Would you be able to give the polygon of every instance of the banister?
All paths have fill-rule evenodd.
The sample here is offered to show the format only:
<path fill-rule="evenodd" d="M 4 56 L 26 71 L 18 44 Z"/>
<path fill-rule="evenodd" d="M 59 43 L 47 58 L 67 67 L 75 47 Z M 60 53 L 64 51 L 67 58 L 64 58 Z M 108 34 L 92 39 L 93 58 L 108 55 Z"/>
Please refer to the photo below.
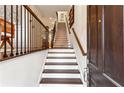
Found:
<path fill-rule="evenodd" d="M 65 15 L 67 26 L 69 33 L 70 34 L 71 34 L 69 24 L 66 16 Z"/>
<path fill-rule="evenodd" d="M 72 30 L 76 39 L 77 42 L 80 49 L 83 56 L 86 56 L 87 55 L 86 51 L 85 53 L 83 48 L 84 47 L 82 47 L 77 35 L 75 32 L 75 29 L 73 27 Z"/>
<path fill-rule="evenodd" d="M 10 6 L 5 5 L 3 7 L 2 5 L 4 12 L 4 16 L 1 18 L 0 19 L 2 22 L 2 27 L 0 22 L 0 33 L 2 28 L 4 33 L 0 34 L 1 39 L 0 37 L 1 42 L 0 47 L 0 62 L 6 60 L 13 58 L 15 58 L 21 56 L 38 51 L 45 50 L 43 49 L 48 49 L 48 34 L 49 30 L 48 29 L 42 22 L 38 17 L 32 10 L 28 5 L 14 5 L 16 6 L 11 5 L 10 10 L 9 12 L 6 8 Z M 16 33 L 16 37 L 13 37 L 13 32 Z M 7 17 L 10 17 L 10 20 L 8 21 L 7 22 Z M 7 15 L 7 12 L 11 13 L 9 14 L 11 15 Z M 12 30 L 16 27 L 16 29 Z M 14 27 L 12 26 L 17 25 Z M 14 41 L 15 38 L 15 43 Z M 14 16 L 15 14 L 15 18 Z M 8 42 L 8 46 L 7 44 Z"/>
<path fill-rule="evenodd" d="M 55 38 L 56 28 L 56 22 L 55 20 L 53 31 L 52 39 L 51 44 L 52 49 L 53 48 L 54 38 Z"/>
<path fill-rule="evenodd" d="M 39 22 L 39 24 L 40 22 L 47 31 L 49 30 L 47 28 L 43 23 L 38 17 L 32 10 L 28 5 L 22 5 L 35 17 Z"/>

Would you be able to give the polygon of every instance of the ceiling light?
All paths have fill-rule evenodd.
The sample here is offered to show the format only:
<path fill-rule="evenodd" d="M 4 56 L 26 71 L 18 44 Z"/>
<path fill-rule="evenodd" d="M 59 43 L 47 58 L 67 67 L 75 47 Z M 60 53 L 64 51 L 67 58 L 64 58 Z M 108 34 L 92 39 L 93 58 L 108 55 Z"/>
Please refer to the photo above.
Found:
<path fill-rule="evenodd" d="M 50 21 L 52 18 L 53 17 L 49 17 Z"/>

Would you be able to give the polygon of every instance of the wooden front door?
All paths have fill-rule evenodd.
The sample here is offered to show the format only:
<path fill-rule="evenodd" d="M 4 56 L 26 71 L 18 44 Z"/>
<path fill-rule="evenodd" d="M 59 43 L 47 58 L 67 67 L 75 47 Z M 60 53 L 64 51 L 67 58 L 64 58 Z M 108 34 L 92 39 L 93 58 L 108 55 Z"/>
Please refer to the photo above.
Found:
<path fill-rule="evenodd" d="M 115 81 L 119 84 L 123 85 L 124 83 L 124 68 L 123 53 L 124 53 L 123 44 L 123 6 L 98 6 L 92 5 L 94 6 L 88 6 L 87 10 L 88 14 L 88 32 L 87 36 L 88 44 L 88 57 L 87 57 L 89 61 L 88 68 L 89 66 L 89 86 L 104 87 L 111 86 L 118 86 L 114 83 L 108 78 L 106 77 L 109 77 Z"/>

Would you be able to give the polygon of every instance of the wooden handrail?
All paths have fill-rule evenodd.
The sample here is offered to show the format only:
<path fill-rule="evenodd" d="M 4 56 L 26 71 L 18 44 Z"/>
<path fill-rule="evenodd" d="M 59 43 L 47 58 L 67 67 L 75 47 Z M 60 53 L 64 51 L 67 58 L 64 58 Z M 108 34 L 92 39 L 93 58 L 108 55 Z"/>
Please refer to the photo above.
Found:
<path fill-rule="evenodd" d="M 53 34 L 51 44 L 52 49 L 53 48 L 54 38 L 55 38 L 56 28 L 56 21 L 55 21 L 53 30 Z"/>
<path fill-rule="evenodd" d="M 43 23 L 38 17 L 32 10 L 28 5 L 22 5 L 35 17 L 39 22 L 39 24 L 40 22 L 47 31 L 49 30 L 47 28 Z"/>
<path fill-rule="evenodd" d="M 76 39 L 77 42 L 80 49 L 83 56 L 86 56 L 87 54 L 86 52 L 85 54 L 83 47 L 82 47 L 77 35 L 75 32 L 75 29 L 73 27 L 72 30 Z"/>
<path fill-rule="evenodd" d="M 71 34 L 69 24 L 66 16 L 65 15 L 66 19 L 67 26 L 69 33 L 70 34 Z"/>

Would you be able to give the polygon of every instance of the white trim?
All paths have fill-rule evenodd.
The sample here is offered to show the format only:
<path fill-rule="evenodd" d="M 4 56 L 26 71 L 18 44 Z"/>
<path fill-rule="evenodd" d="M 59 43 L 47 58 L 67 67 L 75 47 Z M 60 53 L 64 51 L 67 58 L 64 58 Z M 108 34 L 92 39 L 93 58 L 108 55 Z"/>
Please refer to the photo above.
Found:
<path fill-rule="evenodd" d="M 38 83 L 36 84 L 39 84 L 42 78 L 42 74 L 44 69 L 46 58 L 47 58 L 48 50 L 46 50 L 45 56 L 43 62 L 43 64 L 41 68 L 40 74 L 38 78 Z"/>
<path fill-rule="evenodd" d="M 115 85 L 118 87 L 122 87 L 122 86 L 110 77 L 104 73 L 102 74 L 108 79 Z"/>

